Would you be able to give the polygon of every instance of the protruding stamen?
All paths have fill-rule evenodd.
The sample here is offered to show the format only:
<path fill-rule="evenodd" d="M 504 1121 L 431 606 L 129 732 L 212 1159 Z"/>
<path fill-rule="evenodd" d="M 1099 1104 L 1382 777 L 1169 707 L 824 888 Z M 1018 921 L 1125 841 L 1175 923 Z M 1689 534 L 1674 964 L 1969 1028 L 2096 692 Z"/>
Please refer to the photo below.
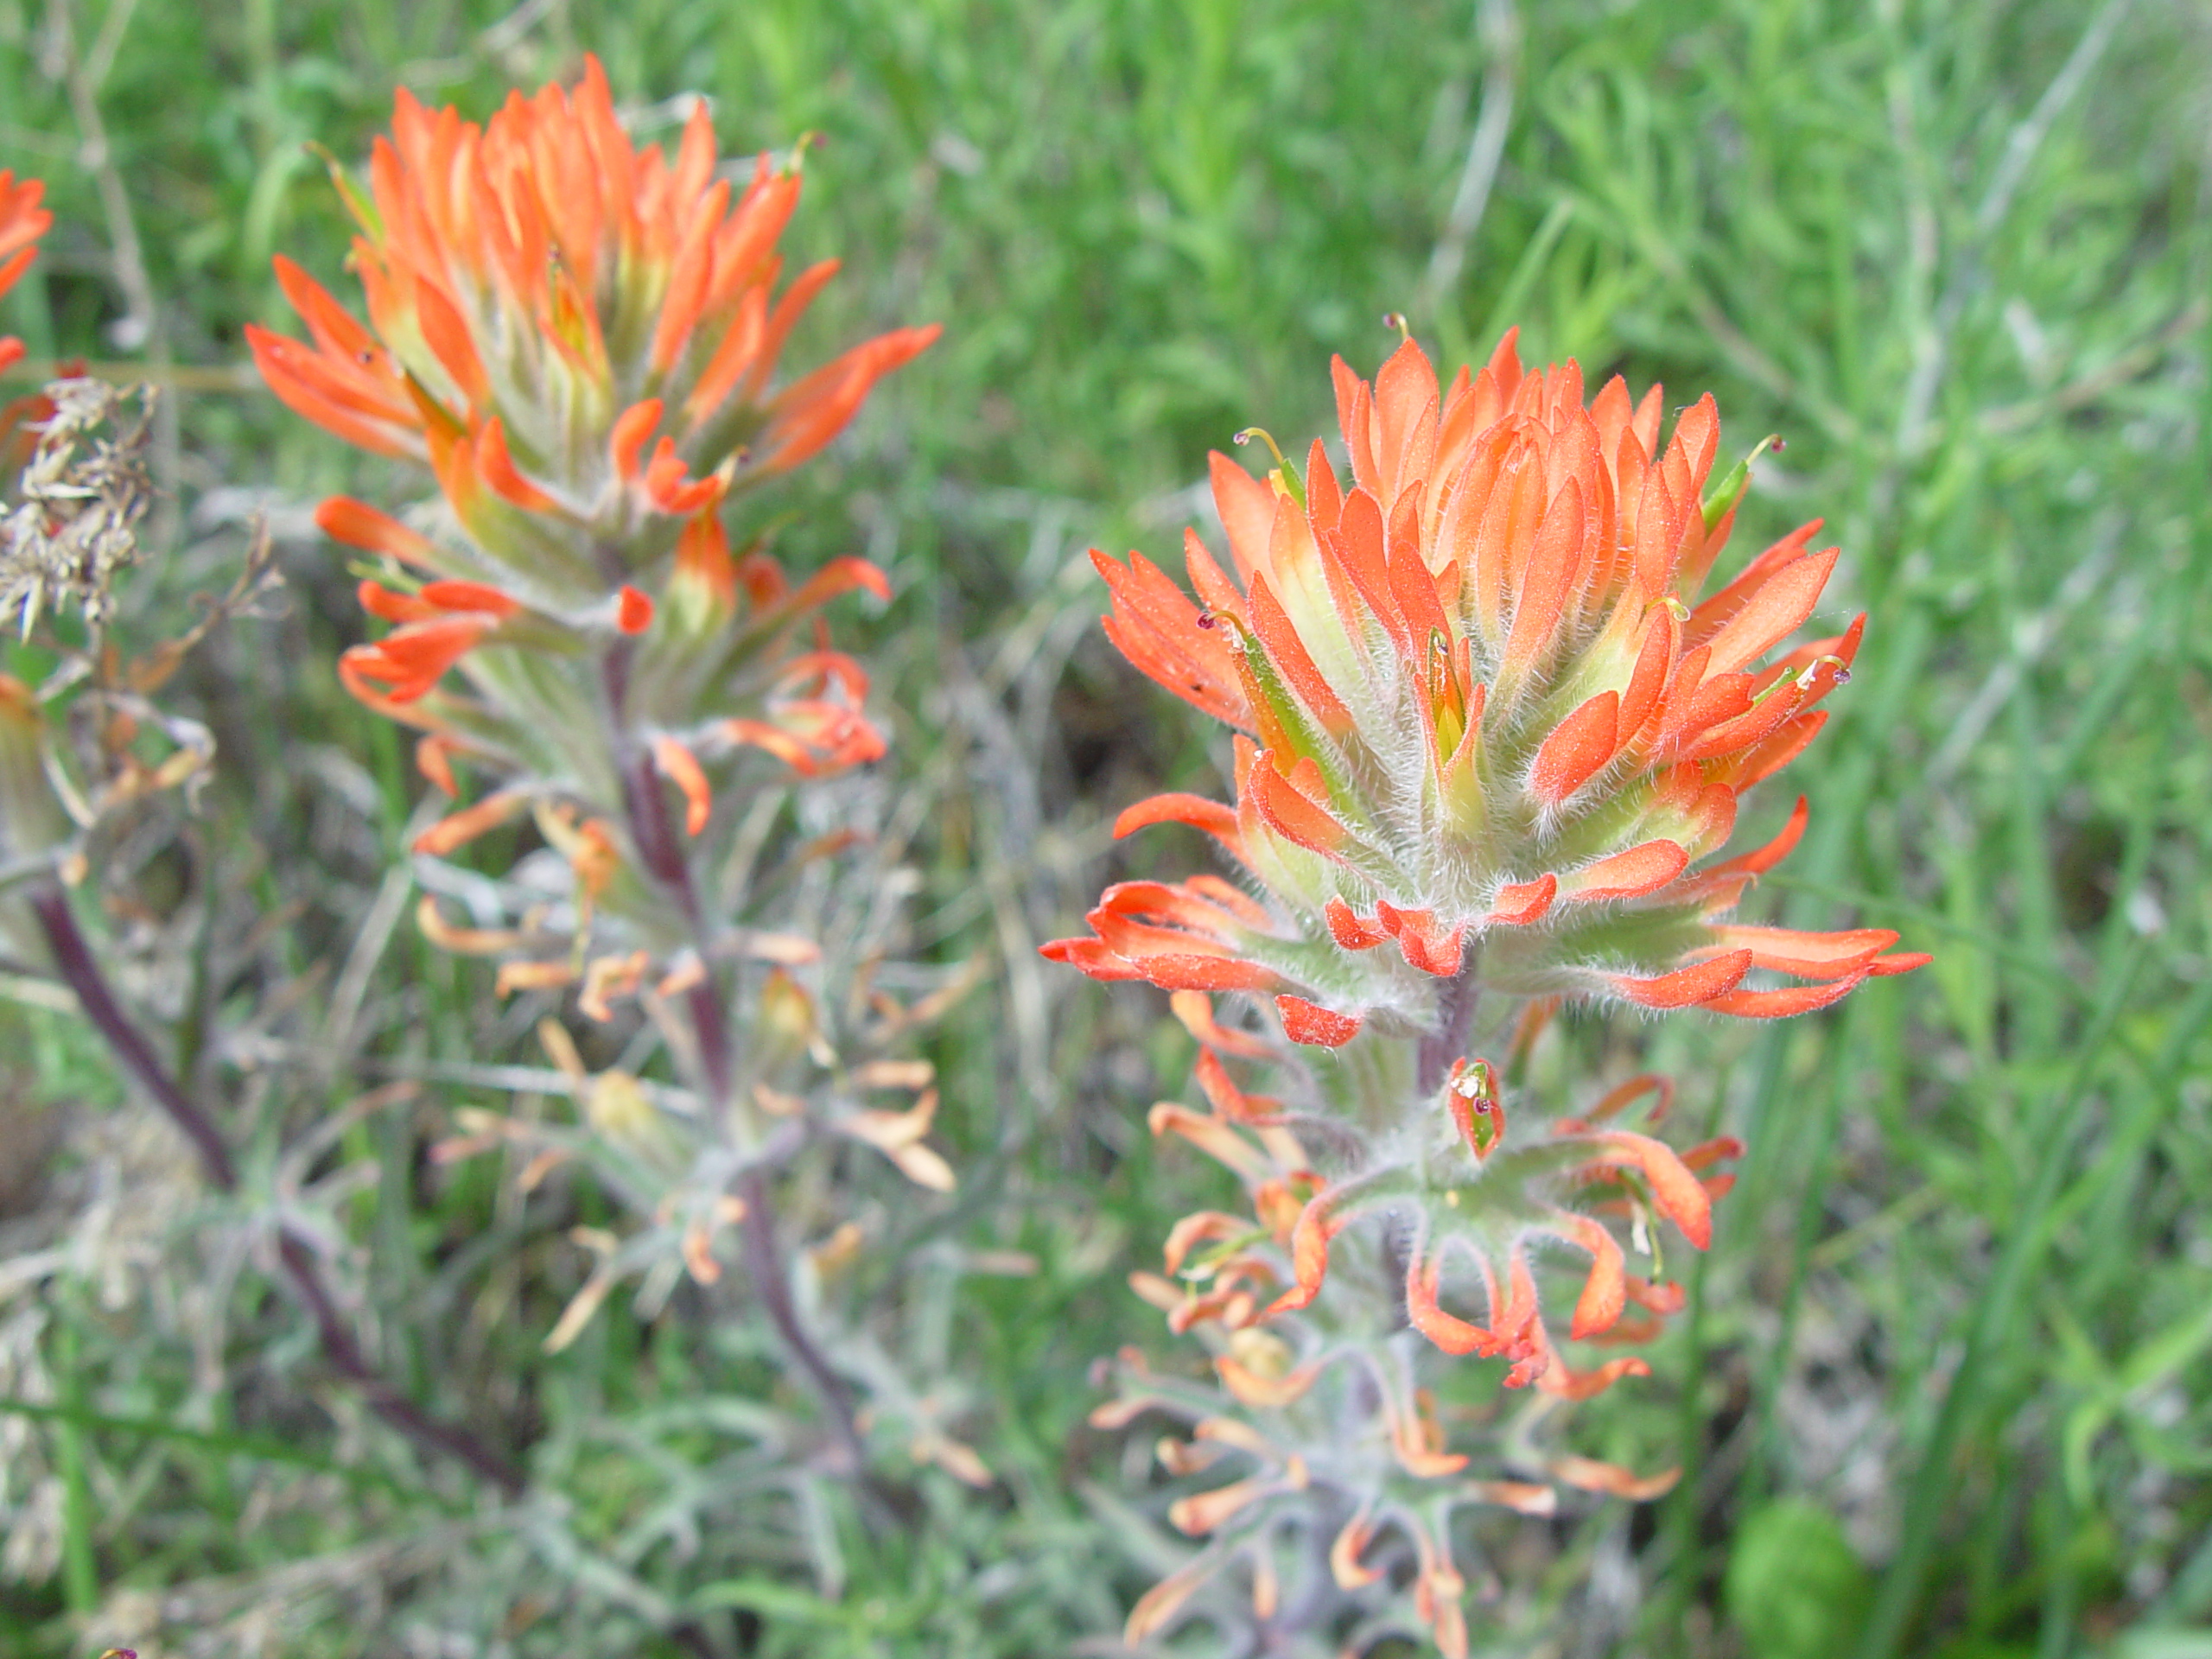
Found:
<path fill-rule="evenodd" d="M 1305 491 L 1299 475 L 1284 456 L 1276 442 L 1265 429 L 1253 425 L 1235 434 L 1232 441 L 1240 447 L 1247 445 L 1255 436 L 1264 443 L 1277 463 L 1269 477 L 1303 510 L 1306 505 Z"/>
<path fill-rule="evenodd" d="M 1403 342 L 1410 343 L 1410 328 L 1408 321 L 1404 314 L 1395 311 L 1383 313 L 1381 321 L 1383 327 L 1398 330 Z"/>
<path fill-rule="evenodd" d="M 779 159 L 776 169 L 778 176 L 789 177 L 803 172 L 806 153 L 811 149 L 826 146 L 826 138 L 816 130 L 808 130 L 798 135 L 788 149 Z"/>
<path fill-rule="evenodd" d="M 1736 505 L 1748 486 L 1751 466 L 1761 454 L 1770 449 L 1779 450 L 1783 447 L 1783 441 L 1777 435 L 1770 434 L 1760 441 L 1749 454 L 1726 474 L 1702 504 L 1702 515 L 1708 531 L 1713 530 Z"/>
<path fill-rule="evenodd" d="M 1841 657 L 1834 653 L 1824 653 L 1806 666 L 1796 677 L 1797 689 L 1802 692 L 1812 690 L 1823 666 L 1833 668 L 1836 684 L 1847 683 L 1851 677 L 1850 666 Z"/>

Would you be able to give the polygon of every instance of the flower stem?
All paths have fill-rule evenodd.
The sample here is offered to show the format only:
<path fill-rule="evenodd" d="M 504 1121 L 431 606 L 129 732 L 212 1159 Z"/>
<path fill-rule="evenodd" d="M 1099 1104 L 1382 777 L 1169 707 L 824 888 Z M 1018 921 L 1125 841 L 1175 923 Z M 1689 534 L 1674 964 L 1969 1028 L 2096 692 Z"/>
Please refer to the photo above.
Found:
<path fill-rule="evenodd" d="M 1438 1029 L 1421 1037 L 1418 1052 L 1417 1085 L 1423 1096 L 1432 1096 L 1443 1086 L 1453 1061 L 1465 1057 L 1481 988 L 1479 976 L 1480 944 L 1470 944 L 1460 971 L 1440 987 L 1437 999 Z"/>
<path fill-rule="evenodd" d="M 195 1148 L 209 1183 L 227 1193 L 237 1188 L 235 1170 L 218 1128 L 200 1106 L 185 1093 L 116 1001 L 96 956 L 76 924 L 62 888 L 49 882 L 35 888 L 29 899 L 62 978 L 76 996 L 83 1012 L 118 1058 L 177 1125 Z"/>
<path fill-rule="evenodd" d="M 635 745 L 620 769 L 633 840 L 648 870 L 671 890 L 694 932 L 706 976 L 684 998 L 699 1055 L 709 1122 L 727 1126 L 731 1106 L 735 1056 L 725 1003 L 715 976 L 695 885 L 659 777 L 647 752 Z M 774 1207 L 764 1173 L 756 1166 L 739 1175 L 735 1195 L 745 1207 L 739 1230 L 747 1274 L 783 1341 L 818 1394 L 846 1473 L 859 1474 L 866 1466 L 853 1392 L 805 1328 L 792 1295 L 789 1274 L 777 1235 Z M 618 684 L 610 669 L 610 695 Z"/>
<path fill-rule="evenodd" d="M 312 1253 L 299 1235 L 287 1228 L 278 1237 L 278 1254 L 315 1322 L 327 1360 L 378 1415 L 420 1446 L 460 1461 L 512 1499 L 521 1497 L 527 1481 L 519 1469 L 461 1428 L 432 1420 L 371 1365 L 320 1276 Z"/>
<path fill-rule="evenodd" d="M 238 1191 L 236 1169 L 215 1122 L 180 1084 L 118 1003 L 94 951 L 76 923 L 66 895 L 59 886 L 46 881 L 29 897 L 61 977 L 75 995 L 86 1016 L 118 1058 L 194 1144 L 208 1183 L 227 1194 Z M 372 1368 L 321 1276 L 310 1249 L 289 1224 L 280 1224 L 277 1251 L 298 1295 L 315 1321 L 327 1360 L 379 1416 L 424 1451 L 459 1461 L 512 1499 L 523 1493 L 527 1482 L 519 1469 L 462 1428 L 437 1422 Z"/>

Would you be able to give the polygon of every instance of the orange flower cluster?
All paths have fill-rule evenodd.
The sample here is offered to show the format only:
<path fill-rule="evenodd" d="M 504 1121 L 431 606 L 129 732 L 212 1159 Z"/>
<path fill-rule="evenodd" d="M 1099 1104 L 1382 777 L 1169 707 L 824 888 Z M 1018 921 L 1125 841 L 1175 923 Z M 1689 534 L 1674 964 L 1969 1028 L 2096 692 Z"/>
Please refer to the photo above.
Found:
<path fill-rule="evenodd" d="M 588 58 L 580 86 L 517 94 L 483 127 L 397 92 L 392 131 L 372 149 L 368 196 L 345 187 L 360 229 L 353 260 L 366 290 L 370 326 L 365 329 L 292 261 L 278 258 L 277 276 L 312 336 L 308 346 L 255 327 L 248 339 L 270 386 L 297 411 L 361 448 L 434 462 L 449 490 L 486 487 L 528 511 L 605 512 L 620 497 L 632 509 L 686 516 L 709 504 L 739 474 L 786 471 L 819 451 L 852 418 L 876 380 L 927 347 L 938 328 L 906 327 L 868 342 L 772 396 L 768 385 L 791 329 L 837 269 L 834 259 L 810 268 L 775 296 L 782 262 L 774 245 L 798 203 L 801 177 L 760 157 L 742 191 L 721 177 L 713 126 L 702 104 L 693 111 L 674 158 L 633 145 L 620 127 L 598 60 Z"/>
<path fill-rule="evenodd" d="M 1646 1074 L 1614 1089 L 1584 1116 L 1558 1119 L 1541 1139 L 1508 1149 L 1504 1103 L 1488 1062 L 1459 1060 L 1441 1090 L 1434 1116 L 1415 1124 L 1411 1139 L 1353 1173 L 1327 1179 L 1316 1172 L 1281 1101 L 1245 1092 L 1233 1079 L 1227 1058 L 1289 1060 L 1260 1034 L 1221 1025 L 1203 993 L 1176 992 L 1174 1010 L 1201 1046 L 1195 1075 L 1210 1111 L 1162 1102 L 1150 1115 L 1154 1133 L 1179 1135 L 1236 1173 L 1247 1189 L 1255 1219 L 1204 1211 L 1179 1222 L 1164 1247 L 1166 1273 L 1181 1273 L 1195 1248 L 1206 1245 L 1205 1294 L 1181 1295 L 1167 1280 L 1146 1280 L 1140 1291 L 1162 1304 L 1178 1332 L 1208 1319 L 1236 1331 L 1310 1307 L 1328 1274 L 1332 1242 L 1361 1217 L 1390 1215 L 1403 1264 L 1402 1291 L 1409 1325 L 1445 1353 L 1509 1359 L 1505 1382 L 1580 1400 L 1645 1368 L 1640 1359 L 1618 1359 L 1588 1374 L 1567 1368 L 1541 1320 L 1532 1262 L 1542 1243 L 1564 1243 L 1590 1259 L 1567 1335 L 1578 1340 L 1614 1333 L 1630 1302 L 1654 1316 L 1680 1311 L 1681 1288 L 1628 1274 L 1622 1247 L 1592 1212 L 1567 1207 L 1568 1198 L 1630 1214 L 1644 1228 L 1666 1219 L 1697 1249 L 1710 1243 L 1712 1201 L 1733 1184 L 1731 1175 L 1701 1173 L 1743 1148 L 1725 1137 L 1679 1154 L 1660 1140 L 1611 1123 L 1628 1108 L 1648 1100 L 1648 1126 L 1662 1122 L 1674 1090 L 1668 1079 Z M 1246 1405 L 1282 1405 L 1312 1382 L 1315 1366 L 1262 1382 L 1232 1361 L 1217 1361 L 1224 1386 Z M 1489 1312 L 1487 1326 L 1452 1315 L 1439 1301 L 1446 1269 L 1461 1259 L 1478 1274 Z M 1657 1330 L 1651 1319 L 1631 1322 L 1617 1340 L 1644 1340 Z"/>
<path fill-rule="evenodd" d="M 1488 987 L 1770 1018 L 1827 1006 L 1866 979 L 1919 965 L 1882 929 L 1818 934 L 1713 923 L 1804 830 L 1802 803 L 1778 838 L 1750 855 L 1699 867 L 1729 839 L 1740 793 L 1798 755 L 1827 719 L 1819 703 L 1847 677 L 1864 623 L 1762 661 L 1812 614 L 1836 550 L 1807 551 L 1817 520 L 1781 540 L 1711 594 L 1703 594 L 1748 478 L 1748 460 L 1707 492 L 1719 435 L 1710 397 L 1686 410 L 1662 446 L 1659 388 L 1635 402 L 1617 377 L 1586 405 L 1576 365 L 1524 374 L 1510 333 L 1484 371 L 1443 389 L 1420 349 L 1408 341 L 1370 385 L 1335 363 L 1338 411 L 1355 480 L 1345 492 L 1318 440 L 1302 479 L 1286 464 L 1263 482 L 1216 454 L 1212 483 L 1236 579 L 1189 532 L 1185 559 L 1196 602 L 1139 554 L 1125 567 L 1093 554 L 1114 594 L 1107 632 L 1136 667 L 1237 730 L 1234 806 L 1184 795 L 1154 797 L 1123 813 L 1117 834 L 1166 820 L 1194 824 L 1221 842 L 1274 905 L 1215 878 L 1119 885 L 1090 914 L 1094 938 L 1057 942 L 1046 952 L 1102 979 L 1140 978 L 1174 989 L 1270 991 L 1296 1039 L 1335 1046 L 1378 1013 L 1400 1029 L 1427 1023 L 1435 979 L 1453 977 L 1479 946 Z M 1796 987 L 1754 988 L 1756 970 L 1806 980 Z"/>
<path fill-rule="evenodd" d="M 421 770 L 450 795 L 463 757 L 512 784 L 432 830 L 423 847 L 442 852 L 531 807 L 581 803 L 579 874 L 598 900 L 637 910 L 645 890 L 623 873 L 656 864 L 665 887 L 676 849 L 639 844 L 636 771 L 678 791 L 687 835 L 709 832 L 717 790 L 744 751 L 765 751 L 804 776 L 876 759 L 883 740 L 861 712 L 868 679 L 855 661 L 798 634 L 821 605 L 858 587 L 889 596 L 880 571 L 846 558 L 796 584 L 758 547 L 732 552 L 720 516 L 732 493 L 801 463 L 843 429 L 878 379 L 929 346 L 936 327 L 902 328 L 866 343 L 779 391 L 771 383 L 789 332 L 836 268 L 827 261 L 782 287 L 776 243 L 799 199 L 800 175 L 760 156 L 742 188 L 724 177 L 705 108 L 694 111 L 673 156 L 632 144 L 620 125 L 601 66 L 588 60 L 580 85 L 515 96 L 483 126 L 397 93 L 391 132 L 374 143 L 366 192 L 335 175 L 359 226 L 352 259 L 367 296 L 365 327 L 289 259 L 276 262 L 280 283 L 308 327 L 306 343 L 253 328 L 253 354 L 271 390 L 297 411 L 365 449 L 427 461 L 439 481 L 445 512 L 405 523 L 347 497 L 325 502 L 318 521 L 332 538 L 376 557 L 359 601 L 390 632 L 344 655 L 340 677 L 363 702 L 423 730 Z"/>

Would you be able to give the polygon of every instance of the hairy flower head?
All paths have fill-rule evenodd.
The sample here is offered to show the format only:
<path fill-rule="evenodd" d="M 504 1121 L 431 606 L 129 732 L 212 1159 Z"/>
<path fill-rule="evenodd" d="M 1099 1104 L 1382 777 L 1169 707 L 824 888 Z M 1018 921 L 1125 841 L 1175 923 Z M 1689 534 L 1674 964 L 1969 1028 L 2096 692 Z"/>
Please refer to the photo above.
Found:
<path fill-rule="evenodd" d="M 744 480 L 788 469 L 816 453 L 849 423 L 877 379 L 927 347 L 938 327 L 906 327 L 867 342 L 779 391 L 770 385 L 789 331 L 837 268 L 835 260 L 812 266 L 781 289 L 777 241 L 799 197 L 800 174 L 760 156 L 742 184 L 724 176 L 706 107 L 696 106 L 673 156 L 633 144 L 620 126 L 599 62 L 589 58 L 579 86 L 515 95 L 483 126 L 397 92 L 391 132 L 374 143 L 366 193 L 339 179 L 359 227 L 352 260 L 367 296 L 365 328 L 292 261 L 278 257 L 277 277 L 311 336 L 304 344 L 257 327 L 248 330 L 257 362 L 272 390 L 297 411 L 365 449 L 429 461 L 465 522 L 493 501 L 605 530 L 656 514 L 686 518 Z"/>
<path fill-rule="evenodd" d="M 442 499 L 401 518 L 349 497 L 325 501 L 317 521 L 332 539 L 359 552 L 359 603 L 385 631 L 341 657 L 340 680 L 364 703 L 421 730 L 419 769 L 445 793 L 460 793 L 459 764 L 490 773 L 497 787 L 422 836 L 416 850 L 438 856 L 526 813 L 574 869 L 581 931 L 597 916 L 621 917 L 656 957 L 676 951 L 696 925 L 684 867 L 734 835 L 734 814 L 718 810 L 746 757 L 762 753 L 810 778 L 877 758 L 884 741 L 862 711 L 868 680 L 857 662 L 830 647 L 818 609 L 855 588 L 888 597 L 888 582 L 864 560 L 843 557 L 796 582 L 758 544 L 732 549 L 721 515 L 733 493 L 812 456 L 848 423 L 876 382 L 936 339 L 936 327 L 896 329 L 779 388 L 772 383 L 789 331 L 836 268 L 826 261 L 785 283 L 776 244 L 798 200 L 800 175 L 766 157 L 728 177 L 703 105 L 695 108 L 672 154 L 634 144 L 621 128 L 600 64 L 588 59 L 579 85 L 515 95 L 481 126 L 397 92 L 391 130 L 374 142 L 365 188 L 333 170 L 359 227 L 351 263 L 365 291 L 365 325 L 288 258 L 276 270 L 309 340 L 251 330 L 255 359 L 270 388 L 294 410 L 363 448 L 427 463 Z M 508 985 L 584 982 L 597 1001 L 642 973 L 618 950 L 580 969 L 576 952 L 480 929 L 462 943 L 488 954 L 539 953 L 502 969 Z"/>
<path fill-rule="evenodd" d="M 1139 554 L 1126 567 L 1093 554 L 1114 594 L 1107 632 L 1137 668 L 1237 730 L 1234 805 L 1179 795 L 1153 798 L 1122 814 L 1117 834 L 1163 820 L 1192 823 L 1221 841 L 1269 901 L 1213 878 L 1111 888 L 1089 918 L 1096 936 L 1046 948 L 1098 978 L 1142 978 L 1176 989 L 1274 991 L 1292 1035 L 1330 1046 L 1347 1040 L 1371 1013 L 1420 1027 L 1432 1017 L 1434 978 L 1455 976 L 1479 944 L 1485 985 L 1514 994 L 1592 996 L 1765 1017 L 1825 1006 L 1867 977 L 1917 965 L 1884 930 L 1807 934 L 1714 922 L 1802 833 L 1802 805 L 1775 842 L 1720 863 L 1742 792 L 1796 758 L 1827 719 L 1818 704 L 1848 676 L 1865 619 L 1837 636 L 1777 650 L 1811 616 L 1838 556 L 1809 548 L 1818 520 L 1790 534 L 1717 587 L 1709 582 L 1748 479 L 1750 457 L 1713 481 L 1719 424 L 1709 396 L 1682 412 L 1662 443 L 1660 389 L 1634 401 L 1618 377 L 1587 403 L 1576 364 L 1524 374 L 1509 334 L 1484 369 L 1443 388 L 1418 346 L 1404 345 L 1370 385 L 1335 362 L 1338 410 L 1353 476 L 1346 489 L 1318 440 L 1302 479 L 1287 462 L 1263 481 L 1217 454 L 1211 476 L 1235 576 L 1188 532 L 1185 563 L 1196 601 Z M 1770 989 L 1745 985 L 1755 969 L 1808 982 Z"/>

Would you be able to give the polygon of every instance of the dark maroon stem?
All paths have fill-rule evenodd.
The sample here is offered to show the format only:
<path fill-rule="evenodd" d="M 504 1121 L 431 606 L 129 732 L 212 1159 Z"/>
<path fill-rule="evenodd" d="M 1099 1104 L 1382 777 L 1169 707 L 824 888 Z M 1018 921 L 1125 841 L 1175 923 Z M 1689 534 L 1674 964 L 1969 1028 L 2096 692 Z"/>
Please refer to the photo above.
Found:
<path fill-rule="evenodd" d="M 93 950 L 75 922 L 64 891 L 49 882 L 35 888 L 29 899 L 62 979 L 75 995 L 86 1017 L 119 1060 L 194 1144 L 209 1184 L 229 1194 L 238 1191 L 237 1172 L 215 1123 L 179 1084 L 118 1002 Z M 513 1498 L 521 1495 L 527 1483 L 520 1471 L 463 1430 L 439 1423 L 423 1412 L 371 1366 L 321 1277 L 308 1246 L 286 1224 L 279 1230 L 277 1250 L 296 1291 L 314 1319 L 327 1362 L 385 1421 L 423 1450 L 457 1460 Z"/>
<path fill-rule="evenodd" d="M 457 1460 L 499 1489 L 510 1499 L 521 1497 L 527 1480 L 519 1470 L 465 1431 L 430 1419 L 371 1365 L 321 1279 L 313 1254 L 297 1234 L 289 1230 L 280 1233 L 277 1249 L 298 1294 L 315 1321 L 327 1362 L 385 1421 L 419 1446 Z"/>
<path fill-rule="evenodd" d="M 85 1014 L 117 1057 L 168 1115 L 194 1147 L 209 1183 L 226 1192 L 236 1190 L 236 1173 L 218 1128 L 204 1111 L 181 1088 L 116 1001 L 98 960 L 74 919 L 66 895 L 59 887 L 46 882 L 34 890 L 29 900 L 45 935 L 61 977 L 75 995 Z"/>
<path fill-rule="evenodd" d="M 1468 945 L 1461 970 L 1441 987 L 1437 1001 L 1438 1029 L 1421 1037 L 1418 1052 L 1417 1085 L 1423 1096 L 1432 1095 L 1444 1085 L 1454 1061 L 1465 1057 L 1480 991 L 1479 969 L 1479 944 Z"/>
<path fill-rule="evenodd" d="M 864 1449 L 857 1426 L 856 1407 L 849 1386 L 817 1348 L 798 1314 L 776 1231 L 774 1211 L 763 1172 L 754 1167 L 740 1175 L 736 1192 L 746 1209 L 739 1229 L 746 1267 L 756 1292 L 783 1339 L 821 1395 L 846 1472 L 859 1475 L 865 1468 Z"/>
<path fill-rule="evenodd" d="M 726 1124 L 730 1109 L 735 1057 L 727 1011 L 708 950 L 703 920 L 690 867 L 661 779 L 646 752 L 623 732 L 620 696 L 626 680 L 612 653 L 604 671 L 619 745 L 627 747 L 620 769 L 626 807 L 640 859 L 648 871 L 671 890 L 693 931 L 704 976 L 684 998 L 696 1040 L 709 1121 Z M 819 1393 L 842 1460 L 856 1476 L 866 1467 L 853 1393 L 806 1330 L 799 1316 L 777 1232 L 773 1204 L 764 1173 L 756 1166 L 739 1176 L 735 1195 L 745 1207 L 739 1233 L 747 1274 L 784 1343 Z"/>

